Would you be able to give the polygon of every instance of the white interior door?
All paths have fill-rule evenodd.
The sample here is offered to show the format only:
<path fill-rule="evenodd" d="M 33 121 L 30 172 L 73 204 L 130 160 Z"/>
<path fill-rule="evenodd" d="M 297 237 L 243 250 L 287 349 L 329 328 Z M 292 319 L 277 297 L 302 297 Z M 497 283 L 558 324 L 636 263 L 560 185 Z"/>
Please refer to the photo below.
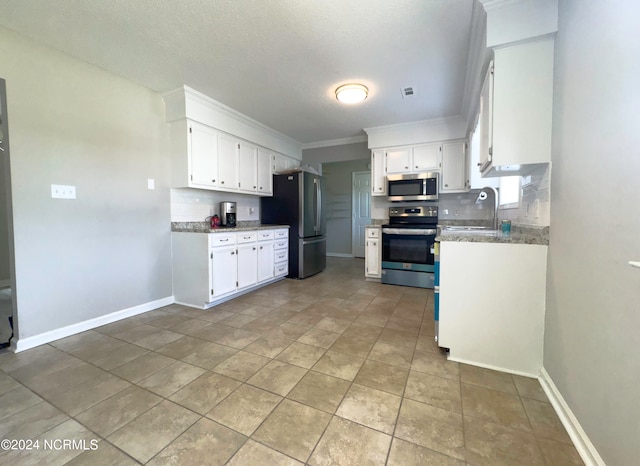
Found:
<path fill-rule="evenodd" d="M 371 197 L 371 172 L 353 172 L 352 177 L 352 253 L 354 257 L 365 257 L 365 248 L 366 242 L 365 227 L 371 223 L 370 211 Z"/>

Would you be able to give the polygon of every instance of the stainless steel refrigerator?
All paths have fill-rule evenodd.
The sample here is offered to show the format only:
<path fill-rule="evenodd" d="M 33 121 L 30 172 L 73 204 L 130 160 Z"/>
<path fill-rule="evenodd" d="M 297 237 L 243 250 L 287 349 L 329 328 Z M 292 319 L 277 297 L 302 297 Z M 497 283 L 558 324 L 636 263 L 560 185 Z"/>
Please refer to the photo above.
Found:
<path fill-rule="evenodd" d="M 288 278 L 302 279 L 318 273 L 326 268 L 326 224 L 324 212 L 324 181 L 321 176 L 303 171 L 298 171 L 292 173 L 273 175 L 273 197 L 261 197 L 261 221 L 265 224 L 285 224 L 290 226 L 289 237 L 289 271 Z"/>

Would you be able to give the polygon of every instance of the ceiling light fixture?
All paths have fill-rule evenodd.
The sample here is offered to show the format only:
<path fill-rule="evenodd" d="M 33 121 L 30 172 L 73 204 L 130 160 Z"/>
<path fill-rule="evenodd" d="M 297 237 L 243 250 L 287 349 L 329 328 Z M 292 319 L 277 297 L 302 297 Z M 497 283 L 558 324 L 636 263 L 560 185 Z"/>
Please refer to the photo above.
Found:
<path fill-rule="evenodd" d="M 335 92 L 337 100 L 341 102 L 341 103 L 350 104 L 358 103 L 363 101 L 367 98 L 368 94 L 368 88 L 362 84 L 350 83 L 338 87 Z"/>

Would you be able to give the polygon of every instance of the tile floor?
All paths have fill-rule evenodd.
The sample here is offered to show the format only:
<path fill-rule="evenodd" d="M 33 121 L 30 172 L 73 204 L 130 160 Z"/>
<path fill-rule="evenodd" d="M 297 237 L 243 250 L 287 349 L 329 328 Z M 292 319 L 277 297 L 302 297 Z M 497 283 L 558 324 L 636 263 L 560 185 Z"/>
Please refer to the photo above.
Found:
<path fill-rule="evenodd" d="M 569 465 L 583 464 L 537 381 L 447 361 L 433 341 L 433 294 L 429 290 L 383 285 L 363 280 L 363 260 L 329 258 L 327 271 L 303 281 L 285 280 L 206 311 L 173 305 L 92 330 L 18 354 L 0 353 L 0 439 L 39 439 L 39 448 L 26 451 L 0 451 L 0 464 L 61 464 L 298 465 Z M 77 441 L 69 446 L 59 443 L 66 438 Z"/>

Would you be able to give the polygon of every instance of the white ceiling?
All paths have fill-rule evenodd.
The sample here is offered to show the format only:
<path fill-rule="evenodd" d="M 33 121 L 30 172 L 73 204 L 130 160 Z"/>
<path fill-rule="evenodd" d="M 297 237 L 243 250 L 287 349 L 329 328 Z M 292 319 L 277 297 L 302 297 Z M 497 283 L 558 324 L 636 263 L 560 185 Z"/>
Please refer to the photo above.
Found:
<path fill-rule="evenodd" d="M 0 0 L 0 25 L 159 92 L 169 91 L 185 84 L 302 143 L 309 143 L 362 136 L 364 128 L 461 115 L 462 111 L 474 0 L 55 0 Z M 357 106 L 343 106 L 336 101 L 333 91 L 340 84 L 353 81 L 364 83 L 370 90 L 369 99 Z M 410 99 L 402 99 L 401 90 L 403 86 L 414 86 L 418 94 Z"/>

